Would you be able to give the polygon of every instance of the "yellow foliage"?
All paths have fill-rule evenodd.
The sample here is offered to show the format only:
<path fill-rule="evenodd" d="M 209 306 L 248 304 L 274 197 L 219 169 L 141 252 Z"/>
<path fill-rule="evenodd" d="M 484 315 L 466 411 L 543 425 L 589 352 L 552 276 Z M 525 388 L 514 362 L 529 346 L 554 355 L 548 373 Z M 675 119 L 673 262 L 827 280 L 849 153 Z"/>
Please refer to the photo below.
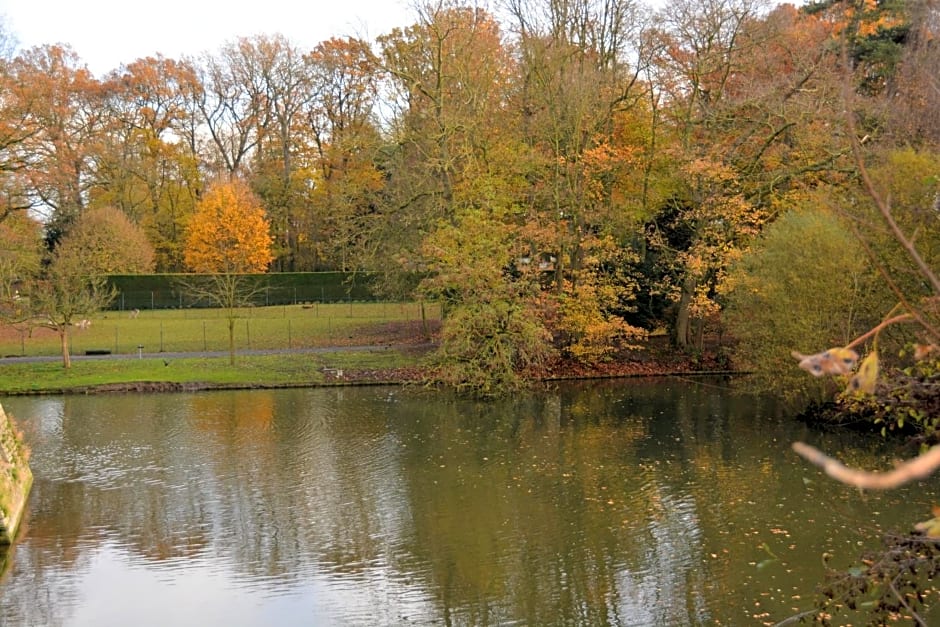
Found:
<path fill-rule="evenodd" d="M 190 222 L 184 255 L 184 263 L 189 270 L 202 273 L 241 273 L 264 272 L 273 259 L 270 226 L 258 199 L 244 183 L 234 181 L 213 185 L 198 203 L 195 214 Z"/>
<path fill-rule="evenodd" d="M 856 374 L 851 378 L 846 393 L 874 394 L 875 389 L 879 372 L 879 363 L 877 351 L 872 350 L 864 359 L 861 363 Z"/>

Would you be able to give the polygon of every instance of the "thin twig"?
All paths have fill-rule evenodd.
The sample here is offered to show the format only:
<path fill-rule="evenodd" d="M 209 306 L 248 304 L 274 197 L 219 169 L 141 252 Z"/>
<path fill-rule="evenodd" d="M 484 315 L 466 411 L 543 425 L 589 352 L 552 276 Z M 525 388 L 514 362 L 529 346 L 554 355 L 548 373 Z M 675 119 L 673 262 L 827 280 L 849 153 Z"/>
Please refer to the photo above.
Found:
<path fill-rule="evenodd" d="M 784 627 L 798 622 L 802 622 L 804 618 L 818 613 L 819 609 L 814 609 L 812 610 L 807 610 L 789 617 L 773 625 L 773 627 Z"/>
<path fill-rule="evenodd" d="M 911 614 L 912 618 L 915 622 L 923 627 L 928 627 L 927 623 L 913 610 L 897 589 L 892 579 L 888 584 L 892 592 L 907 611 Z"/>
<path fill-rule="evenodd" d="M 848 467 L 834 458 L 828 456 L 816 448 L 802 442 L 793 442 L 792 449 L 812 464 L 819 467 L 829 476 L 845 484 L 862 489 L 884 490 L 896 488 L 909 482 L 926 478 L 940 466 L 940 445 L 935 445 L 923 454 L 896 466 L 893 470 L 886 472 L 871 472 Z"/>

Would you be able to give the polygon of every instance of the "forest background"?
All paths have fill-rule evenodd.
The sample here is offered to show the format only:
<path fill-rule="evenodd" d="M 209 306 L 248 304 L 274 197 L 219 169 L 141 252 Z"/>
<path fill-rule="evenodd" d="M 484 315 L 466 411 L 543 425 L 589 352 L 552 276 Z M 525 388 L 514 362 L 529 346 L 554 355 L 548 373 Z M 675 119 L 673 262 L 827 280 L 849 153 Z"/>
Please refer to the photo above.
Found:
<path fill-rule="evenodd" d="M 597 365 L 637 346 L 652 332 L 667 331 L 678 351 L 700 354 L 710 338 L 729 338 L 734 367 L 755 372 L 749 381 L 804 401 L 833 394 L 831 379 L 807 377 L 796 368 L 790 352 L 845 345 L 899 310 L 916 311 L 918 325 L 894 325 L 881 334 L 882 367 L 904 364 L 902 353 L 935 345 L 936 290 L 916 262 L 936 268 L 940 203 L 940 49 L 940 9 L 933 0 L 826 0 L 797 7 L 749 0 L 671 0 L 657 10 L 634 0 L 496 0 L 489 7 L 446 0 L 415 5 L 414 23 L 369 40 L 336 37 L 305 51 L 278 34 L 239 38 L 199 57 L 137 59 L 96 78 L 68 46 L 47 45 L 21 50 L 4 30 L 0 72 L 0 311 L 14 319 L 24 301 L 72 312 L 54 322 L 69 325 L 84 305 L 69 288 L 96 286 L 88 277 L 139 272 L 269 272 L 335 270 L 377 273 L 387 297 L 441 300 L 445 313 L 435 372 L 442 381 L 482 394 L 504 393 L 556 358 Z M 884 218 L 885 207 L 906 239 L 899 239 Z"/>

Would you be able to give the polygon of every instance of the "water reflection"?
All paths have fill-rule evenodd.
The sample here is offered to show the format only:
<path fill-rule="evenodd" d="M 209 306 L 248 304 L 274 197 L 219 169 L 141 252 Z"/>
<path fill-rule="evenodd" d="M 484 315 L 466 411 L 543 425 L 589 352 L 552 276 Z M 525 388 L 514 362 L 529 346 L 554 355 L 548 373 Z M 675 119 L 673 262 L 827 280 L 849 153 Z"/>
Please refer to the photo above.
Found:
<path fill-rule="evenodd" d="M 930 492 L 921 486 L 877 499 L 823 480 L 788 453 L 790 440 L 804 437 L 865 466 L 878 466 L 887 454 L 879 440 L 851 448 L 836 434 L 812 434 L 779 414 L 774 404 L 728 394 L 719 382 L 670 381 L 573 385 L 503 403 L 479 403 L 391 388 L 299 390 L 3 400 L 5 408 L 19 419 L 33 448 L 34 489 L 24 533 L 0 588 L 0 617 L 8 625 L 405 624 L 643 625 L 752 624 L 781 618 L 810 606 L 824 551 L 849 562 L 860 552 L 858 543 L 887 525 L 915 520 L 929 508 Z"/>

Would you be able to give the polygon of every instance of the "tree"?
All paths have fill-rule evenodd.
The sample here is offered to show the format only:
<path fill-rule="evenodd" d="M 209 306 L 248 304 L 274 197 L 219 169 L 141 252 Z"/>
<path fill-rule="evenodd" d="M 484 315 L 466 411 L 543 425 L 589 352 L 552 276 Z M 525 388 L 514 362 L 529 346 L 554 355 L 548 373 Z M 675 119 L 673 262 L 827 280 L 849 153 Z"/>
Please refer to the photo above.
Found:
<path fill-rule="evenodd" d="M 41 225 L 25 213 L 15 213 L 0 222 L 0 304 L 0 308 L 11 305 L 17 297 L 18 285 L 38 273 L 41 265 L 42 253 Z"/>
<path fill-rule="evenodd" d="M 394 144 L 381 163 L 388 173 L 386 213 L 380 238 L 379 263 L 387 267 L 387 258 L 400 259 L 407 267 L 420 264 L 421 240 L 441 219 L 453 219 L 458 206 L 455 196 L 462 186 L 472 186 L 471 176 L 488 166 L 485 162 L 487 151 L 505 128 L 506 105 L 513 61 L 502 41 L 499 26 L 493 16 L 482 9 L 457 6 L 453 1 L 421 6 L 419 22 L 379 38 L 383 68 L 390 75 L 396 116 L 392 123 Z"/>
<path fill-rule="evenodd" d="M 518 41 L 518 66 L 513 92 L 514 130 L 529 149 L 531 164 L 527 177 L 531 183 L 524 206 L 526 227 L 520 234 L 530 247 L 529 256 L 544 265 L 546 320 L 558 345 L 566 355 L 588 363 L 607 359 L 618 349 L 644 334 L 622 318 L 634 308 L 635 283 L 624 270 L 635 254 L 631 249 L 638 221 L 645 216 L 650 196 L 642 183 L 648 142 L 644 134 L 645 101 L 651 87 L 639 79 L 645 67 L 645 16 L 637 3 L 605 0 L 567 0 L 553 1 L 511 0 L 506 3 Z"/>
<path fill-rule="evenodd" d="M 137 60 L 109 74 L 104 85 L 108 115 L 96 173 L 100 182 L 89 201 L 90 206 L 115 206 L 145 230 L 154 246 L 158 268 L 162 271 L 181 271 L 184 224 L 193 210 L 196 199 L 202 188 L 203 175 L 198 166 L 201 133 L 196 130 L 198 120 L 193 101 L 203 90 L 190 63 L 157 57 Z"/>
<path fill-rule="evenodd" d="M 184 254 L 185 267 L 191 272 L 208 273 L 249 273 L 266 271 L 272 260 L 270 226 L 258 199 L 244 183 L 237 179 L 230 182 L 218 183 L 209 188 L 198 203 L 189 225 Z"/>
<path fill-rule="evenodd" d="M 271 223 L 276 267 L 281 271 L 297 271 L 295 256 L 298 240 L 302 235 L 298 226 L 298 215 L 305 204 L 303 195 L 308 183 L 305 173 L 310 167 L 304 158 L 309 152 L 302 123 L 304 110 L 313 93 L 308 65 L 301 51 L 280 35 L 238 39 L 236 46 L 238 59 L 242 68 L 247 71 L 261 91 L 264 124 L 254 156 L 252 187 L 262 199 Z"/>
<path fill-rule="evenodd" d="M 306 57 L 314 92 L 306 114 L 315 151 L 316 174 L 309 202 L 315 210 L 302 214 L 296 254 L 309 268 L 325 261 L 331 267 L 347 270 L 361 267 L 368 258 L 367 252 L 379 228 L 377 207 L 384 184 L 383 176 L 375 164 L 382 141 L 376 119 L 379 83 L 378 61 L 366 41 L 354 39 L 331 39 L 321 43 Z"/>
<path fill-rule="evenodd" d="M 500 396 L 523 385 L 525 369 L 542 366 L 553 353 L 550 334 L 544 325 L 539 310 L 539 287 L 536 273 L 521 272 L 513 278 L 507 270 L 512 258 L 523 254 L 514 228 L 484 210 L 466 210 L 455 224 L 444 222 L 426 239 L 423 254 L 429 261 L 430 276 L 421 283 L 420 290 L 423 294 L 441 299 L 447 308 L 440 348 L 436 356 L 436 377 L 456 389 L 480 396 Z"/>
<path fill-rule="evenodd" d="M 29 282 L 22 292 L 30 319 L 34 325 L 52 330 L 59 336 L 64 369 L 71 368 L 69 340 L 73 326 L 93 313 L 107 306 L 115 296 L 115 290 L 109 287 L 101 275 L 90 274 L 77 257 L 62 257 L 56 251 L 41 278 Z"/>
<path fill-rule="evenodd" d="M 654 64 L 657 87 L 663 93 L 663 114 L 671 131 L 668 145 L 662 148 L 673 156 L 674 195 L 664 203 L 647 227 L 646 288 L 656 311 L 664 311 L 678 347 L 700 347 L 706 321 L 720 320 L 721 304 L 717 290 L 729 264 L 746 252 L 751 238 L 792 203 L 799 203 L 808 190 L 849 170 L 848 150 L 841 144 L 837 65 L 829 52 L 832 28 L 816 17 L 798 13 L 794 7 L 784 5 L 761 17 L 761 3 L 750 0 L 711 0 L 699 3 L 677 0 L 660 13 Z"/>
<path fill-rule="evenodd" d="M 235 363 L 235 323 L 238 317 L 238 309 L 248 304 L 259 288 L 258 283 L 245 274 L 265 272 L 273 259 L 270 227 L 257 198 L 243 182 L 234 180 L 226 183 L 218 183 L 209 188 L 198 204 L 189 228 L 184 257 L 187 268 L 194 272 L 208 273 L 212 276 L 183 282 L 185 286 L 195 294 L 226 310 L 229 338 L 230 362 Z"/>
<path fill-rule="evenodd" d="M 817 207 L 823 194 L 819 194 L 803 207 L 794 207 L 770 226 L 755 243 L 753 250 L 731 268 L 728 279 L 723 284 L 728 330 L 735 339 L 733 358 L 737 367 L 753 372 L 745 382 L 755 390 L 770 391 L 791 399 L 799 398 L 819 401 L 835 392 L 829 381 L 806 377 L 794 369 L 790 351 L 794 349 L 807 350 L 819 346 L 843 346 L 871 324 L 879 315 L 878 302 L 872 302 L 877 279 L 851 229 L 834 211 Z"/>
<path fill-rule="evenodd" d="M 69 233 L 62 241 L 58 250 L 58 256 L 72 266 L 84 268 L 88 273 L 97 275 L 150 273 L 154 268 L 154 250 L 142 229 L 136 225 L 120 210 L 109 207 L 88 210 L 80 217 Z"/>
<path fill-rule="evenodd" d="M 30 99 L 29 120 L 38 130 L 22 144 L 27 164 L 19 171 L 18 185 L 35 206 L 46 212 L 46 236 L 50 249 L 54 247 L 87 205 L 89 192 L 98 182 L 95 176 L 95 159 L 106 116 L 101 83 L 95 79 L 72 50 L 61 46 L 46 46 L 32 49 L 15 59 L 11 66 L 12 79 L 29 88 L 25 97 Z"/>

